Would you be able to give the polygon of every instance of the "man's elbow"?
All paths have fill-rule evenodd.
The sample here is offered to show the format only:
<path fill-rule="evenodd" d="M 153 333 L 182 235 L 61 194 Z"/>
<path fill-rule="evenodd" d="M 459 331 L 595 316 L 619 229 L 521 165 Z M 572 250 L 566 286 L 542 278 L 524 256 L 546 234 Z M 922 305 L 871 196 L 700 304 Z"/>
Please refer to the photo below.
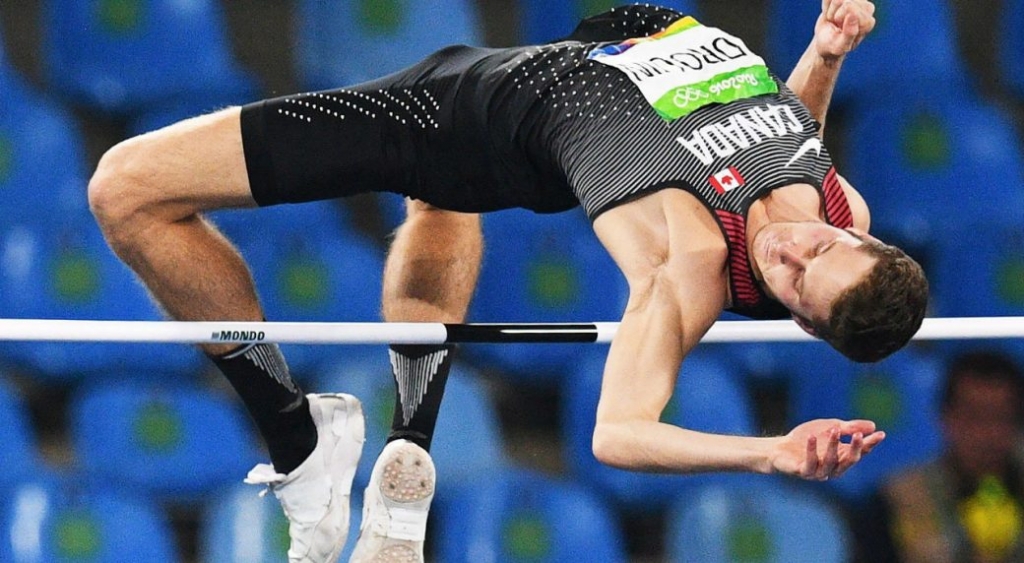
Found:
<path fill-rule="evenodd" d="M 632 466 L 628 444 L 623 428 L 619 425 L 608 423 L 597 423 L 592 438 L 592 452 L 596 459 L 603 464 L 622 469 L 630 469 Z"/>

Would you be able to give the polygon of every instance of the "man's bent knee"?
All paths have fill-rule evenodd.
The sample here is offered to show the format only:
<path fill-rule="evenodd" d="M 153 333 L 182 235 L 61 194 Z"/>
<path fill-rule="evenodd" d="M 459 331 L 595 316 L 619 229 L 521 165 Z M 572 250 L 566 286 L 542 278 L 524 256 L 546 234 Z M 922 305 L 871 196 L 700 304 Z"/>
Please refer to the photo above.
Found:
<path fill-rule="evenodd" d="M 142 204 L 142 200 L 146 199 L 140 186 L 143 174 L 139 169 L 137 149 L 132 146 L 139 142 L 135 139 L 121 142 L 107 151 L 100 160 L 95 171 L 88 184 L 88 201 L 90 209 L 103 229 L 115 227 L 129 220 Z"/>
<path fill-rule="evenodd" d="M 88 195 L 90 208 L 102 227 L 109 230 L 132 224 L 139 219 L 173 222 L 206 210 L 227 207 L 243 207 L 255 205 L 249 190 L 245 164 L 242 154 L 238 107 L 183 121 L 163 129 L 126 140 L 114 146 L 103 155 L 89 184 Z"/>

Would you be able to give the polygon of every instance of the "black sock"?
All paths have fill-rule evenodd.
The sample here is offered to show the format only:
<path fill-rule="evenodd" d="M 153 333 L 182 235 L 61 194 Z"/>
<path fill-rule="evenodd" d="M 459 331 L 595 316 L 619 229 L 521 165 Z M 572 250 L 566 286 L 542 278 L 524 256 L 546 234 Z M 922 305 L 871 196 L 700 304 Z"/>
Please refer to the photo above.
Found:
<path fill-rule="evenodd" d="M 287 366 L 278 346 L 274 344 L 244 345 L 233 352 L 211 359 L 226 377 L 242 400 L 266 443 L 273 466 L 277 472 L 287 474 L 300 465 L 316 447 L 317 431 L 310 412 L 308 401 L 299 387 L 291 379 Z"/>
<path fill-rule="evenodd" d="M 438 414 L 452 362 L 453 346 L 410 345 L 393 345 L 388 349 L 396 385 L 396 400 L 392 427 L 387 439 L 387 443 L 397 439 L 406 439 L 429 451 Z"/>

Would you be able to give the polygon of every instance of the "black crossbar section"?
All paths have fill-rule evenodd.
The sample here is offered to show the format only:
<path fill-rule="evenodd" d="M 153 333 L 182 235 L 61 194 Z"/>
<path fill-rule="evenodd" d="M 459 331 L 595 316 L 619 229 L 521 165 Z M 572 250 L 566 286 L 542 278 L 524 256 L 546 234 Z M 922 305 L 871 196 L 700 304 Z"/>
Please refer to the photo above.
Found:
<path fill-rule="evenodd" d="M 519 323 L 503 324 L 474 323 L 470 324 L 445 324 L 447 335 L 446 343 L 595 343 L 598 337 L 597 326 L 593 324 L 546 323 L 542 324 Z"/>

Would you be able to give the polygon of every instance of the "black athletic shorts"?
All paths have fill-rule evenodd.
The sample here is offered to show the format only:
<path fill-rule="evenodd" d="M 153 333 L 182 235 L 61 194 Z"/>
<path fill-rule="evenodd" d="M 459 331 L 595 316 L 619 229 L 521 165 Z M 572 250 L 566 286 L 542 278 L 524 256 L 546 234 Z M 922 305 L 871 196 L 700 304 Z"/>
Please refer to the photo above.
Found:
<path fill-rule="evenodd" d="M 441 208 L 458 211 L 481 212 L 520 206 L 541 211 L 559 211 L 579 205 L 563 178 L 546 176 L 553 171 L 537 164 L 518 137 L 524 112 L 496 103 L 496 93 L 502 90 L 496 68 L 518 53 L 515 49 L 489 49 L 458 46 L 441 50 L 412 67 L 377 80 L 345 88 L 280 97 L 243 106 L 241 126 L 246 164 L 253 197 L 260 206 L 344 197 L 365 192 L 392 192 L 419 199 Z"/>

